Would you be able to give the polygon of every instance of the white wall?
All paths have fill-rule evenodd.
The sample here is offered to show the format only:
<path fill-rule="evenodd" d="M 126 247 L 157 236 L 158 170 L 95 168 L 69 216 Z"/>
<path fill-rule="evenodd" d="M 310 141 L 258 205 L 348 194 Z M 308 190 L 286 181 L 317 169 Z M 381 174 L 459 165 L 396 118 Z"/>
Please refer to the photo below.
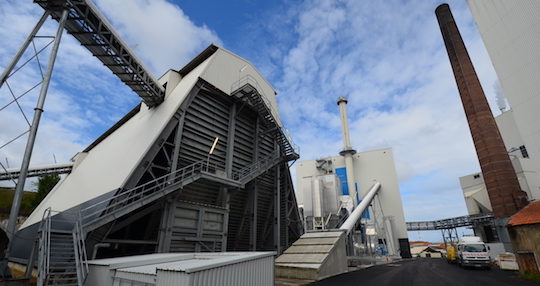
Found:
<path fill-rule="evenodd" d="M 395 245 L 398 248 L 397 238 L 408 238 L 405 222 L 402 203 L 397 175 L 394 164 L 392 148 L 357 153 L 353 157 L 355 182 L 358 184 L 359 196 L 360 198 L 364 197 L 369 189 L 375 181 L 379 181 L 382 186 L 378 194 L 385 217 L 392 216 L 393 220 L 392 226 L 394 235 Z M 311 181 L 306 178 L 308 178 L 322 174 L 316 167 L 316 160 L 303 161 L 298 162 L 296 172 L 297 176 L 296 180 L 297 184 L 297 200 L 299 205 L 303 204 L 306 197 L 304 193 L 310 191 L 310 186 L 304 185 Z M 345 167 L 344 159 L 341 155 L 327 158 L 332 160 L 332 169 Z"/>
<path fill-rule="evenodd" d="M 488 1 L 482 0 L 467 0 L 469 6 L 474 17 L 501 84 L 503 90 L 513 110 L 517 128 L 526 146 L 531 159 L 525 168 L 531 168 L 536 174 L 529 174 L 532 181 L 539 182 L 540 166 L 540 35 L 540 1 L 534 0 L 492 0 Z M 540 199 L 540 189 L 531 188 L 534 199 Z"/>

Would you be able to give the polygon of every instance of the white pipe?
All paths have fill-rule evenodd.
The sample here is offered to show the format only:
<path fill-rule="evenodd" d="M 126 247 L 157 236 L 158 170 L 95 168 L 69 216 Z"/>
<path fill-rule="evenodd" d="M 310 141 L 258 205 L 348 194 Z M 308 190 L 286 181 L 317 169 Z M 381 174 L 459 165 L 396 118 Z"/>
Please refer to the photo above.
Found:
<path fill-rule="evenodd" d="M 321 190 L 321 184 L 320 179 L 317 177 L 313 179 L 312 195 L 313 201 L 313 216 L 316 217 L 322 217 L 323 215 L 322 208 L 323 204 Z"/>
<path fill-rule="evenodd" d="M 361 202 L 354 210 L 340 228 L 340 230 L 346 230 L 347 234 L 353 229 L 357 222 L 360 218 L 362 214 L 369 205 L 377 193 L 380 189 L 381 185 L 379 182 L 375 182 Z"/>
<path fill-rule="evenodd" d="M 342 130 L 344 143 L 344 149 L 351 149 L 350 139 L 350 135 L 348 125 L 348 120 L 346 108 L 347 101 L 344 97 L 340 97 L 337 103 L 340 109 L 340 114 L 342 126 Z"/>
<path fill-rule="evenodd" d="M 354 175 L 353 157 L 353 154 L 349 153 L 345 153 L 344 156 L 346 171 L 347 184 L 349 192 L 349 196 L 350 196 L 353 202 L 354 207 L 356 207 L 358 203 L 358 201 L 356 191 L 356 187 Z"/>
<path fill-rule="evenodd" d="M 350 137 L 348 125 L 348 120 L 347 116 L 346 105 L 348 101 L 344 97 L 340 97 L 337 102 L 340 109 L 340 115 L 342 126 L 343 139 L 344 143 L 344 147 L 340 154 L 344 156 L 345 162 L 347 182 L 348 189 L 349 191 L 349 195 L 353 201 L 353 205 L 356 207 L 358 203 L 355 184 L 354 173 L 353 156 L 356 152 L 351 146 L 350 141 Z"/>

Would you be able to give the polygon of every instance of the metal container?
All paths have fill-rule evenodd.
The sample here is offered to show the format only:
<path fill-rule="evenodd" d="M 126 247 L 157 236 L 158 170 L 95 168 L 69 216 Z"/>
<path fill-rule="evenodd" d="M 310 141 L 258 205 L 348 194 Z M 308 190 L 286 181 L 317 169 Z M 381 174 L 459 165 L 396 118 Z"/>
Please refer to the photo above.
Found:
<path fill-rule="evenodd" d="M 112 280 L 96 282 L 99 280 L 92 279 L 93 273 L 88 274 L 90 278 L 85 285 L 89 286 L 126 285 L 193 286 L 214 285 L 234 286 L 239 285 L 274 285 L 274 252 L 223 252 L 215 253 L 154 254 L 150 255 L 134 256 L 132 260 L 128 257 L 116 259 L 90 261 L 91 265 L 100 265 L 99 277 L 112 277 Z M 105 265 L 107 270 L 102 269 Z M 90 267 L 91 271 L 96 268 Z"/>

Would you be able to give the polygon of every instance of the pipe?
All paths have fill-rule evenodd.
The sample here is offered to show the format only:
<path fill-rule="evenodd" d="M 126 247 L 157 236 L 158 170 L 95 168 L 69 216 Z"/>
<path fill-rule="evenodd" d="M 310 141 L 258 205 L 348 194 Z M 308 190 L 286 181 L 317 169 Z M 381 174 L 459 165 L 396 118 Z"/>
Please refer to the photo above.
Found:
<path fill-rule="evenodd" d="M 362 214 L 369 205 L 377 193 L 380 189 L 381 185 L 379 182 L 375 182 L 373 186 L 369 190 L 366 195 L 362 200 L 360 204 L 358 205 L 347 219 L 342 225 L 339 229 L 344 230 L 348 233 L 353 229 L 357 222 L 360 218 Z"/>
<path fill-rule="evenodd" d="M 340 116 L 342 124 L 342 128 L 344 145 L 344 149 L 340 153 L 340 155 L 344 156 L 345 162 L 348 191 L 349 189 L 349 195 L 353 202 L 355 208 L 358 203 L 355 184 L 354 173 L 354 165 L 352 156 L 357 152 L 351 147 L 350 140 L 350 136 L 349 132 L 346 105 L 348 101 L 344 97 L 340 97 L 337 102 L 340 109 Z"/>
<path fill-rule="evenodd" d="M 346 104 L 348 103 L 347 99 L 343 97 L 339 97 L 337 103 L 339 107 L 340 111 L 340 116 L 342 125 L 342 129 L 344 144 L 344 150 L 351 149 L 350 139 L 350 135 L 348 125 L 348 119 L 347 115 Z"/>

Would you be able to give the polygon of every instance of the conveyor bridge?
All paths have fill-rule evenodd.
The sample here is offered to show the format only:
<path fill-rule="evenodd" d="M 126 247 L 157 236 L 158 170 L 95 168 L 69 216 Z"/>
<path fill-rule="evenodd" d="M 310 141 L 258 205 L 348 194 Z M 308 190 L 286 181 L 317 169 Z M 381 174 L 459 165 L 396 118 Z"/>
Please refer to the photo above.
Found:
<path fill-rule="evenodd" d="M 69 14 L 64 26 L 68 33 L 72 35 L 87 49 L 118 77 L 122 81 L 141 97 L 143 101 L 147 106 L 152 107 L 159 105 L 164 99 L 164 90 L 126 44 L 114 30 L 111 25 L 99 11 L 91 1 L 83 0 L 34 0 L 57 21 L 61 18 L 62 10 L 69 9 Z"/>
<path fill-rule="evenodd" d="M 484 213 L 486 214 L 481 214 L 457 217 L 438 220 L 428 221 L 406 222 L 407 230 L 410 231 L 440 230 L 447 229 L 452 229 L 458 227 L 472 226 L 476 223 L 489 222 L 494 218 L 492 213 Z"/>

